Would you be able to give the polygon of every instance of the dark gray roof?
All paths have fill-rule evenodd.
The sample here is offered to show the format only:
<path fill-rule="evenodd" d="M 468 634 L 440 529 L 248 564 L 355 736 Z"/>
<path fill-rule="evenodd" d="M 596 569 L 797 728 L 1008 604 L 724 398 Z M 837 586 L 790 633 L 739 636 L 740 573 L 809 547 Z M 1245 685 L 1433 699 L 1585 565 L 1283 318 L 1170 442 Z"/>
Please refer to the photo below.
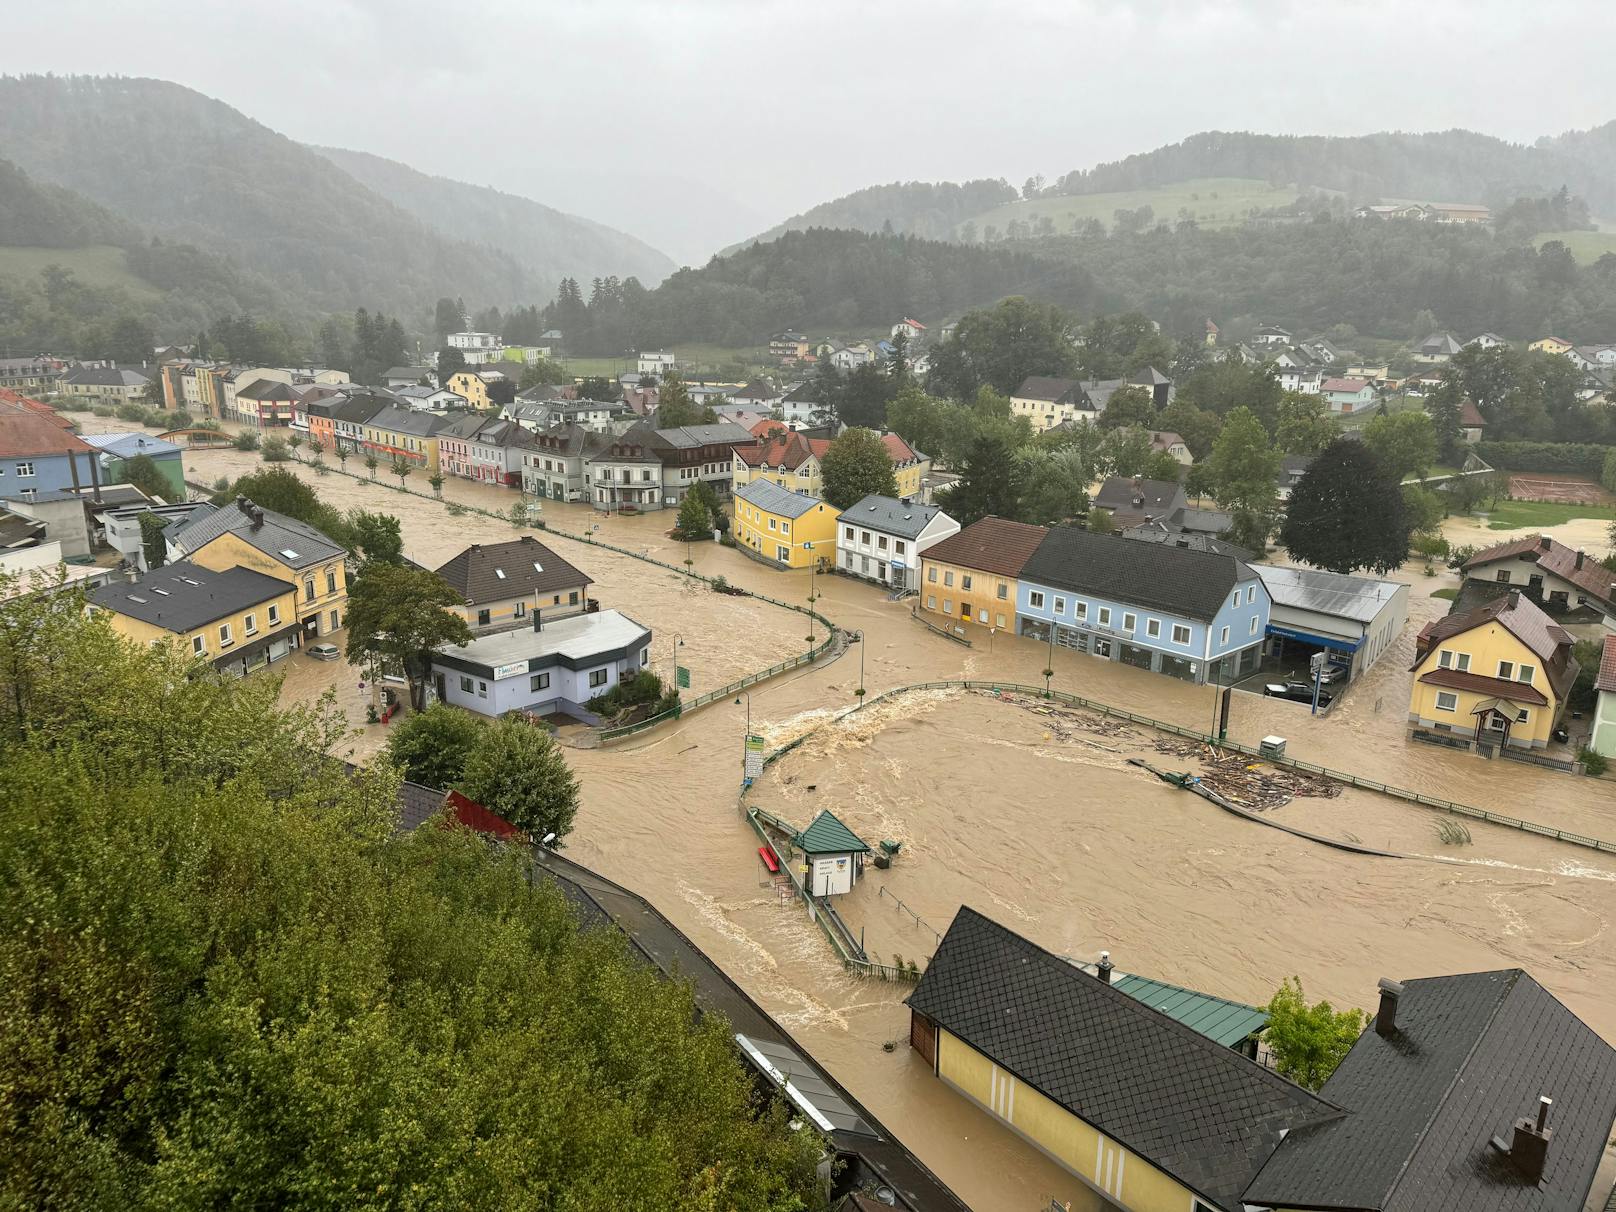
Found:
<path fill-rule="evenodd" d="M 118 368 L 98 368 L 76 367 L 66 373 L 62 378 L 62 382 L 69 385 L 86 385 L 139 387 L 149 382 L 148 376 L 138 371 Z"/>
<path fill-rule="evenodd" d="M 391 432 L 424 437 L 433 435 L 444 425 L 443 418 L 411 408 L 389 404 L 378 411 L 364 423 Z"/>
<path fill-rule="evenodd" d="M 1371 1028 L 1362 1035 L 1320 1093 L 1350 1112 L 1347 1118 L 1294 1132 L 1282 1143 L 1245 1193 L 1249 1202 L 1287 1206 L 1373 1209 L 1377 1212 L 1581 1212 L 1616 1114 L 1616 1052 L 1526 973 L 1513 969 L 1406 981 L 1396 1014 L 1396 1035 L 1386 1039 Z M 1513 1120 L 1534 1115 L 1540 1095 L 1553 1099 L 1546 1167 L 1541 1183 L 1530 1184 L 1487 1144 L 1495 1134 L 1509 1142 Z"/>
<path fill-rule="evenodd" d="M 500 601 L 531 594 L 553 593 L 558 590 L 580 588 L 592 583 L 588 576 L 531 536 L 525 535 L 518 539 L 493 545 L 475 544 L 464 549 L 435 571 L 469 604 Z"/>
<path fill-rule="evenodd" d="M 240 565 L 221 573 L 187 561 L 177 561 L 148 573 L 137 582 L 117 581 L 97 588 L 89 594 L 89 603 L 177 633 L 182 634 L 291 592 L 288 582 Z"/>
<path fill-rule="evenodd" d="M 1249 561 L 1254 558 L 1253 554 L 1245 549 L 1205 533 L 1176 531 L 1163 522 L 1151 522 L 1128 528 L 1121 532 L 1127 539 L 1179 547 L 1231 556 L 1241 561 Z"/>
<path fill-rule="evenodd" d="M 1147 515 L 1152 518 L 1166 517 L 1184 505 L 1184 491 L 1181 483 L 1112 475 L 1106 479 L 1092 501 L 1094 505 L 1101 508 L 1122 513 Z"/>
<path fill-rule="evenodd" d="M 759 478 L 751 481 L 735 491 L 734 495 L 765 512 L 794 519 L 823 504 L 820 499 L 787 489 L 771 481 Z"/>
<path fill-rule="evenodd" d="M 246 542 L 291 568 L 302 569 L 348 553 L 310 525 L 272 511 L 264 510 L 262 523 L 255 527 L 254 520 L 239 502 L 227 505 L 187 524 L 172 534 L 171 541 L 187 554 L 191 554 L 225 533 L 233 533 Z"/>
<path fill-rule="evenodd" d="M 1053 527 L 1021 570 L 1020 579 L 1024 582 L 1087 593 L 1121 603 L 1156 609 L 1183 617 L 1207 621 L 1213 619 L 1237 582 L 1257 578 L 1249 566 L 1231 556 L 1161 544 L 1146 546 L 1117 534 L 1098 534 L 1073 527 Z"/>
<path fill-rule="evenodd" d="M 675 428 L 656 429 L 655 434 L 665 445 L 678 449 L 689 449 L 715 445 L 736 445 L 753 443 L 756 439 L 748 429 L 730 422 L 715 423 Z"/>
<path fill-rule="evenodd" d="M 966 907 L 960 909 L 908 1004 L 994 1062 L 1222 1209 L 1239 1212 L 1241 1193 L 1285 1132 L 1339 1116 L 1339 1109 Z"/>
<path fill-rule="evenodd" d="M 299 398 L 299 392 L 289 385 L 278 381 L 267 379 L 256 379 L 247 385 L 238 387 L 236 394 L 237 399 L 247 399 L 265 401 L 291 401 Z"/>
<path fill-rule="evenodd" d="M 310 403 L 307 410 L 310 414 L 329 418 L 351 424 L 363 424 L 390 405 L 384 398 L 365 394 L 351 396 L 344 395 Z"/>
<path fill-rule="evenodd" d="M 871 494 L 837 516 L 839 521 L 860 523 L 887 534 L 911 539 L 918 538 L 922 530 L 937 516 L 943 512 L 940 506 L 932 505 L 910 504 L 894 498 Z"/>

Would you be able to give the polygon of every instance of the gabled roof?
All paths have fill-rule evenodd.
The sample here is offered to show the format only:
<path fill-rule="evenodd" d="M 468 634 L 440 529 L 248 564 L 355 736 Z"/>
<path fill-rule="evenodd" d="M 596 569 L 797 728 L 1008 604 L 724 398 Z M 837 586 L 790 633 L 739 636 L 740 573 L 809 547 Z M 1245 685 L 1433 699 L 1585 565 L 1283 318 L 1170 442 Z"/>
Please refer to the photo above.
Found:
<path fill-rule="evenodd" d="M 298 400 L 299 394 L 291 385 L 270 379 L 257 379 L 246 385 L 238 387 L 235 398 L 267 402 Z"/>
<path fill-rule="evenodd" d="M 1579 552 L 1549 535 L 1539 534 L 1516 539 L 1479 552 L 1464 563 L 1462 570 L 1468 576 L 1472 571 L 1502 560 L 1524 558 L 1535 562 L 1540 569 L 1575 585 L 1585 594 L 1601 603 L 1608 610 L 1616 609 L 1616 595 L 1611 588 L 1616 576 L 1596 559 Z"/>
<path fill-rule="evenodd" d="M 1541 661 L 1544 673 L 1557 698 L 1563 700 L 1580 667 L 1571 655 L 1574 637 L 1550 618 L 1543 610 L 1516 589 L 1471 610 L 1449 614 L 1426 625 L 1416 639 L 1416 658 L 1411 668 L 1417 669 L 1435 649 L 1453 637 L 1495 622 L 1518 640 Z M 1519 683 L 1509 682 L 1509 686 L 1520 694 L 1537 692 Z M 1451 672 L 1433 668 L 1419 680 L 1434 680 L 1433 674 Z M 1486 689 L 1474 686 L 1462 686 L 1466 689 Z"/>
<path fill-rule="evenodd" d="M 1050 402 L 1074 402 L 1081 394 L 1082 390 L 1079 379 L 1039 376 L 1028 376 L 1012 394 L 1018 398 L 1028 399 Z"/>
<path fill-rule="evenodd" d="M 1054 588 L 1089 593 L 1115 601 L 1201 621 L 1211 621 L 1230 596 L 1236 584 L 1256 578 L 1252 568 L 1230 556 L 1163 544 L 1143 545 L 1118 534 L 1099 534 L 1074 527 L 1052 528 L 1021 570 L 1021 580 Z"/>
<path fill-rule="evenodd" d="M 1339 1109 L 965 906 L 960 909 L 907 1004 L 1048 1098 L 1220 1208 L 1239 1212 L 1241 1194 L 1285 1132 L 1337 1118 Z"/>
<path fill-rule="evenodd" d="M 181 448 L 177 445 L 160 438 L 140 433 L 114 433 L 86 436 L 84 440 L 97 449 L 121 459 L 131 459 L 142 454 L 153 457 L 180 453 Z"/>
<path fill-rule="evenodd" d="M 795 471 L 815 455 L 809 440 L 799 433 L 787 430 L 781 423 L 770 421 L 763 437 L 754 444 L 735 447 L 735 453 L 750 467 L 783 467 Z"/>
<path fill-rule="evenodd" d="M 91 591 L 87 600 L 95 607 L 119 613 L 179 635 L 281 597 L 294 590 L 288 582 L 240 565 L 221 572 L 186 561 L 177 561 L 147 573 L 136 582 L 116 581 Z M 260 626 L 268 628 L 267 618 Z"/>
<path fill-rule="evenodd" d="M 1341 1119 L 1299 1128 L 1288 1135 L 1244 1193 L 1247 1202 L 1285 1207 L 1373 1209 L 1377 1212 L 1581 1212 L 1616 1115 L 1616 1052 L 1523 970 L 1513 969 L 1404 981 L 1392 1037 L 1365 1030 L 1320 1093 L 1350 1113 Z M 1534 1115 L 1540 1095 L 1553 1099 L 1546 1167 L 1540 1183 L 1530 1183 L 1488 1144 L 1494 1135 L 1510 1141 L 1513 1120 Z"/>
<path fill-rule="evenodd" d="M 1046 528 L 989 515 L 927 549 L 924 560 L 957 565 L 1012 578 L 1019 577 L 1023 567 L 1047 534 Z"/>
<path fill-rule="evenodd" d="M 792 837 L 793 843 L 809 855 L 830 853 L 867 852 L 871 849 L 827 808 L 821 811 L 807 827 Z"/>
<path fill-rule="evenodd" d="M 767 513 L 794 519 L 805 514 L 822 503 L 819 499 L 792 491 L 765 479 L 755 479 L 735 491 L 735 496 Z"/>
<path fill-rule="evenodd" d="M 1324 379 L 1321 385 L 1321 392 L 1337 392 L 1356 393 L 1361 391 L 1370 384 L 1366 379 L 1352 377 L 1333 377 Z"/>
<path fill-rule="evenodd" d="M 95 449 L 79 437 L 39 412 L 20 403 L 0 402 L 0 457 L 65 455 L 70 452 L 79 453 L 90 452 Z"/>
<path fill-rule="evenodd" d="M 862 499 L 838 516 L 838 522 L 860 524 L 889 535 L 912 539 L 916 539 L 931 521 L 943 512 L 940 506 L 912 504 L 890 497 L 873 494 Z"/>
<path fill-rule="evenodd" d="M 1269 1015 L 1263 1009 L 1134 974 L 1113 977 L 1112 984 L 1116 988 L 1225 1047 L 1235 1047 L 1267 1026 Z"/>
<path fill-rule="evenodd" d="M 704 446 L 723 445 L 735 446 L 750 445 L 753 440 L 752 434 L 744 428 L 731 422 L 716 423 L 655 430 L 656 437 L 666 446 L 676 449 L 696 449 Z"/>
<path fill-rule="evenodd" d="M 1486 423 L 1476 404 L 1468 396 L 1461 401 L 1459 416 L 1459 423 L 1462 428 L 1479 428 L 1484 427 Z"/>
<path fill-rule="evenodd" d="M 1140 477 L 1110 476 L 1105 480 L 1093 499 L 1093 505 L 1107 510 L 1140 517 L 1163 518 L 1184 505 L 1184 491 L 1180 482 L 1145 479 Z"/>
<path fill-rule="evenodd" d="M 149 380 L 145 374 L 130 369 L 75 367 L 67 372 L 62 378 L 62 383 L 70 385 L 81 385 L 139 387 L 145 385 Z"/>
<path fill-rule="evenodd" d="M 1600 663 L 1595 684 L 1595 690 L 1603 692 L 1616 692 L 1616 635 L 1607 635 L 1603 641 Z"/>
<path fill-rule="evenodd" d="M 255 526 L 255 517 L 245 511 L 258 508 L 239 498 L 236 503 L 227 505 L 188 523 L 170 535 L 171 542 L 185 554 L 192 554 L 224 534 L 231 533 L 288 567 L 301 569 L 347 554 L 346 550 L 309 525 L 273 511 L 262 510 L 262 521 Z"/>
<path fill-rule="evenodd" d="M 518 539 L 493 545 L 475 544 L 465 548 L 435 571 L 471 606 L 535 594 L 553 593 L 561 589 L 575 589 L 592 583 L 588 576 L 531 536 L 525 535 Z"/>
<path fill-rule="evenodd" d="M 389 404 L 369 418 L 364 424 L 377 429 L 419 437 L 433 436 L 445 423 L 444 419 L 435 415 L 406 407 Z"/>

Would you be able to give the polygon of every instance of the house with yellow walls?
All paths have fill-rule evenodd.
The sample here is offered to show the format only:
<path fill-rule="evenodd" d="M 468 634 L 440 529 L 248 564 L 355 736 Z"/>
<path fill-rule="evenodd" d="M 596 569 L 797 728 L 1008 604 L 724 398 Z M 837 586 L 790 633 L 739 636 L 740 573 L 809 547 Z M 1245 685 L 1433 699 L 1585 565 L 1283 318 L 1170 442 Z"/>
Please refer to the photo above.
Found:
<path fill-rule="evenodd" d="M 1543 352 L 1551 354 L 1564 355 L 1573 349 L 1572 343 L 1553 336 L 1546 336 L 1530 343 L 1527 348 L 1531 351 Z"/>
<path fill-rule="evenodd" d="M 918 580 L 910 586 L 918 590 L 918 606 L 924 619 L 936 627 L 967 638 L 975 629 L 1014 630 L 1020 571 L 1048 534 L 1046 528 L 989 515 L 921 552 Z"/>
<path fill-rule="evenodd" d="M 778 422 L 765 422 L 753 430 L 761 433 L 756 444 L 736 447 L 733 453 L 732 487 L 737 489 L 755 480 L 763 479 L 794 492 L 817 496 L 823 491 L 823 460 L 832 443 L 830 439 L 808 438 Z M 915 450 L 896 433 L 879 435 L 893 463 L 897 498 L 911 500 L 919 497 L 925 476 L 933 466 L 929 457 Z"/>
<path fill-rule="evenodd" d="M 295 616 L 305 642 L 339 631 L 347 616 L 346 550 L 309 525 L 258 506 L 240 496 L 236 502 L 192 519 L 167 537 L 168 561 L 188 560 L 221 573 L 237 566 L 253 569 L 292 586 L 295 596 Z"/>
<path fill-rule="evenodd" d="M 819 499 L 789 490 L 769 480 L 757 479 L 734 492 L 732 534 L 739 548 L 758 559 L 781 568 L 805 569 L 814 563 L 826 570 L 834 564 L 837 510 Z"/>
<path fill-rule="evenodd" d="M 446 386 L 448 390 L 464 398 L 473 409 L 484 410 L 499 406 L 490 394 L 490 385 L 496 383 L 510 383 L 513 387 L 519 377 L 518 368 L 509 363 L 505 363 L 501 366 L 490 364 L 466 368 L 451 375 Z"/>
<path fill-rule="evenodd" d="M 490 545 L 472 544 L 435 570 L 461 598 L 463 604 L 449 608 L 479 634 L 509 630 L 532 623 L 536 627 L 553 620 L 586 611 L 590 578 L 531 535 L 514 540 Z"/>
<path fill-rule="evenodd" d="M 389 404 L 363 423 L 362 451 L 378 459 L 384 471 L 389 464 L 400 463 L 423 470 L 430 476 L 438 473 L 440 468 L 439 433 L 448 421 L 446 417 Z"/>
<path fill-rule="evenodd" d="M 1241 1212 L 1241 1195 L 1286 1134 L 1338 1119 L 1344 1114 L 1326 1101 L 1110 983 L 1106 963 L 1093 975 L 965 906 L 959 910 L 911 997 L 911 1049 L 941 1082 L 1052 1158 L 1072 1178 L 1068 1189 L 1051 1193 L 1059 1202 L 1088 1207 L 1096 1194 L 1127 1212 Z"/>
<path fill-rule="evenodd" d="M 1411 735 L 1469 747 L 1539 749 L 1548 746 L 1580 667 L 1572 655 L 1574 637 L 1518 590 L 1511 590 L 1481 606 L 1432 621 L 1417 636 L 1408 722 Z"/>
<path fill-rule="evenodd" d="M 189 561 L 179 561 L 154 569 L 133 582 L 120 580 L 99 587 L 88 594 L 90 613 L 107 617 L 114 631 L 140 644 L 176 643 L 187 653 L 211 663 L 218 671 L 241 676 L 279 661 L 299 646 L 300 634 L 294 586 L 251 568 L 235 567 L 220 571 Z"/>

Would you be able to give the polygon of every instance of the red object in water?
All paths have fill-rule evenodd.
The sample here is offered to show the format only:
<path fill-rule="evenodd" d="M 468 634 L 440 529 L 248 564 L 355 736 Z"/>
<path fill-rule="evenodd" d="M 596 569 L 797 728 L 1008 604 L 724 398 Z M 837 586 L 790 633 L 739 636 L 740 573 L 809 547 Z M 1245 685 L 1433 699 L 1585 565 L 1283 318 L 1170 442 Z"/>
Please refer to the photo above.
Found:
<path fill-rule="evenodd" d="M 778 874 L 780 870 L 779 860 L 770 846 L 763 845 L 757 848 L 760 857 L 771 874 Z"/>

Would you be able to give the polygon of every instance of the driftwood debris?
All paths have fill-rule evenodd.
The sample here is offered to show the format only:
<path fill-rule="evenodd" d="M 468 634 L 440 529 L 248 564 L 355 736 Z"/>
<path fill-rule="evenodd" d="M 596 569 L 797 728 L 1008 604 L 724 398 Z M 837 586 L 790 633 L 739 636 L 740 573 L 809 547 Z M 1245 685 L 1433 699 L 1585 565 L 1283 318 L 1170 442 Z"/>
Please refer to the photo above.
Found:
<path fill-rule="evenodd" d="M 1324 777 L 1291 770 L 1240 754 L 1218 750 L 1207 744 L 1163 739 L 1154 744 L 1158 752 L 1199 762 L 1201 782 L 1209 789 L 1240 807 L 1255 811 L 1264 811 L 1282 806 L 1297 797 L 1333 798 L 1341 793 L 1341 784 Z"/>

